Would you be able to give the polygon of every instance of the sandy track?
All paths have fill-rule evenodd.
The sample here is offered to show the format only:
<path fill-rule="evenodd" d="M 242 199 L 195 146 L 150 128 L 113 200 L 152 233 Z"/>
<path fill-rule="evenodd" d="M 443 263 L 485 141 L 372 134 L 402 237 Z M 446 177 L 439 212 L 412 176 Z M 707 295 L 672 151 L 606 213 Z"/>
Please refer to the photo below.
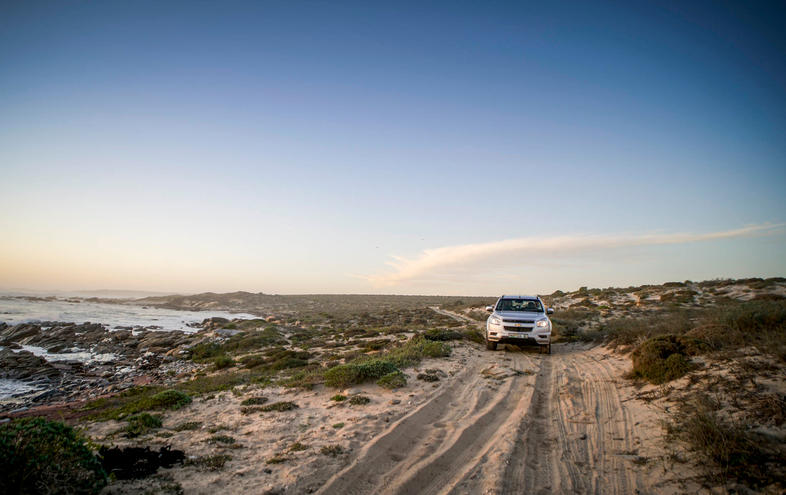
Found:
<path fill-rule="evenodd" d="M 630 387 L 620 378 L 628 362 L 601 348 L 555 345 L 551 356 L 524 351 L 479 352 L 460 374 L 436 396 L 402 418 L 370 442 L 348 466 L 328 480 L 319 493 L 332 494 L 591 493 L 649 493 L 654 484 L 637 453 L 642 436 L 652 433 L 637 431 L 636 420 L 643 405 L 629 399 Z"/>
<path fill-rule="evenodd" d="M 644 488 L 646 484 L 640 472 L 632 468 L 632 462 L 637 460 L 636 447 L 639 441 L 632 417 L 631 409 L 623 404 L 619 391 L 621 370 L 612 366 L 610 359 L 596 350 L 556 354 L 544 363 L 535 386 L 536 390 L 528 412 L 521 424 L 519 438 L 511 455 L 511 461 L 506 470 L 501 493 L 633 493 Z"/>

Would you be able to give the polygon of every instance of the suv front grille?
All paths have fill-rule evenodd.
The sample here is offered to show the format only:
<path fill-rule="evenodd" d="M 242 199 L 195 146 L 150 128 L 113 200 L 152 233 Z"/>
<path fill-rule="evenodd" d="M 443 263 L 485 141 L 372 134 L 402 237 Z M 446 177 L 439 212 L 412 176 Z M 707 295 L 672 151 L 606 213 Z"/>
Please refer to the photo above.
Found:
<path fill-rule="evenodd" d="M 522 332 L 526 332 L 530 331 L 534 327 L 522 327 L 504 326 L 505 331 Z"/>
<path fill-rule="evenodd" d="M 533 324 L 534 320 L 511 319 L 503 319 L 503 322 L 508 323 L 514 323 Z"/>

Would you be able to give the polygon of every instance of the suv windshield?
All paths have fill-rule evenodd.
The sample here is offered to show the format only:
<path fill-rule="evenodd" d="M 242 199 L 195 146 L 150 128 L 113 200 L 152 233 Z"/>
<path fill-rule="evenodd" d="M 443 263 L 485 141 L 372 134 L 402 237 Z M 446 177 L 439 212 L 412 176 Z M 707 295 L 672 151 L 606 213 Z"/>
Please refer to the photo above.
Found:
<path fill-rule="evenodd" d="M 510 311 L 533 312 L 544 312 L 543 308 L 539 300 L 525 299 L 501 299 L 496 306 L 496 311 Z"/>

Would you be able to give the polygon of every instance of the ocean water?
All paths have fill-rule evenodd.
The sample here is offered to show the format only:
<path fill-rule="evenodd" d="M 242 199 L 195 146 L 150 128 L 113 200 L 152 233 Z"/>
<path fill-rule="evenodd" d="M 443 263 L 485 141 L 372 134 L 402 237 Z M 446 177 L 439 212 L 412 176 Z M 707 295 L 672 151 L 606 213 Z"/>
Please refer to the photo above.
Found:
<path fill-rule="evenodd" d="M 15 379 L 6 379 L 0 378 L 0 402 L 13 402 L 13 398 L 37 392 L 44 391 L 45 387 L 39 384 L 31 383 Z"/>
<path fill-rule="evenodd" d="M 157 326 L 156 331 L 182 331 L 191 333 L 199 330 L 188 326 L 191 323 L 199 323 L 208 317 L 240 318 L 256 318 L 248 313 L 230 313 L 222 311 L 182 311 L 132 305 L 88 302 L 72 302 L 61 299 L 44 301 L 4 296 L 0 296 L 0 322 L 11 324 L 29 322 L 52 321 L 81 323 L 88 322 L 104 324 L 111 332 L 116 327 Z M 111 362 L 117 357 L 112 354 L 99 354 L 76 348 L 60 353 L 49 353 L 45 349 L 34 346 L 22 346 L 22 348 L 49 361 L 75 360 L 87 363 L 96 363 Z M 43 390 L 41 385 L 13 379 L 0 379 L 0 403 L 12 403 L 22 396 L 39 393 Z"/>
<path fill-rule="evenodd" d="M 255 318 L 255 316 L 247 313 L 232 313 L 221 311 L 185 311 L 121 304 L 84 302 L 72 302 L 62 299 L 41 301 L 5 296 L 0 296 L 0 322 L 11 324 L 27 322 L 55 321 L 81 323 L 88 322 L 105 324 L 112 331 L 115 327 L 158 326 L 157 330 L 166 331 L 180 330 L 186 332 L 193 332 L 197 330 L 187 325 L 191 323 L 199 323 L 208 317 L 241 318 Z"/>

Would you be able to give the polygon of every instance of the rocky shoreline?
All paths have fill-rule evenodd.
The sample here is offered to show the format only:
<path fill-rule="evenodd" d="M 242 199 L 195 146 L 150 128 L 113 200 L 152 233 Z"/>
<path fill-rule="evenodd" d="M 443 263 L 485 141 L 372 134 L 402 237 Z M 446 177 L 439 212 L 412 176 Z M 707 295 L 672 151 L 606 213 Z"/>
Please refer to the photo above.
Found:
<path fill-rule="evenodd" d="M 186 377 L 203 366 L 187 359 L 191 346 L 205 339 L 217 336 L 215 327 L 228 320 L 221 318 L 210 318 L 203 321 L 198 331 L 191 333 L 176 331 L 158 331 L 153 327 L 110 329 L 99 323 L 40 322 L 11 325 L 0 323 L 0 377 L 11 390 L 17 384 L 18 393 L 10 392 L 0 400 L 0 414 L 17 413 L 39 406 L 88 400 L 146 383 L 161 383 Z"/>

